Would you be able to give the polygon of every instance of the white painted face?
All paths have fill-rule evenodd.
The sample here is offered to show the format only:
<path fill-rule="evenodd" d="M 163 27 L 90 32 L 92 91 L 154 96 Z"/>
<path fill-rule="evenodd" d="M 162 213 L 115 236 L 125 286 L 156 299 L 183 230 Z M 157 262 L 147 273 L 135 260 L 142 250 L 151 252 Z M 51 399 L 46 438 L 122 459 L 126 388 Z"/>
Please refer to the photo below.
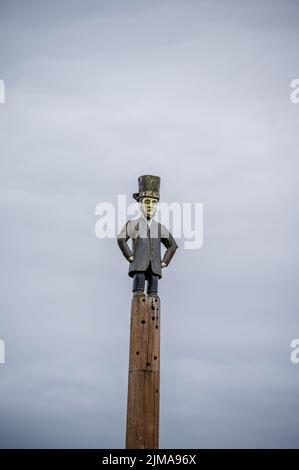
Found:
<path fill-rule="evenodd" d="M 146 218 L 149 219 L 153 218 L 156 212 L 157 207 L 158 199 L 153 197 L 148 197 L 146 196 L 145 198 L 144 196 L 140 202 L 140 206 L 143 213 Z"/>

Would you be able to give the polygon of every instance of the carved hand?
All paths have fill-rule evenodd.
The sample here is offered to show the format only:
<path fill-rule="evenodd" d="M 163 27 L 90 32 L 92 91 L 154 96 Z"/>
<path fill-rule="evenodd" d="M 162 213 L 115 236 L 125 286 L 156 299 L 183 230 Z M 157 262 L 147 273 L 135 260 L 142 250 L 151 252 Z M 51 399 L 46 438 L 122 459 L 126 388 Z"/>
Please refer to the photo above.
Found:
<path fill-rule="evenodd" d="M 167 266 L 165 262 L 161 262 L 161 267 L 163 268 Z"/>
<path fill-rule="evenodd" d="M 134 258 L 133 256 L 130 256 L 129 259 L 130 262 L 132 262 Z"/>

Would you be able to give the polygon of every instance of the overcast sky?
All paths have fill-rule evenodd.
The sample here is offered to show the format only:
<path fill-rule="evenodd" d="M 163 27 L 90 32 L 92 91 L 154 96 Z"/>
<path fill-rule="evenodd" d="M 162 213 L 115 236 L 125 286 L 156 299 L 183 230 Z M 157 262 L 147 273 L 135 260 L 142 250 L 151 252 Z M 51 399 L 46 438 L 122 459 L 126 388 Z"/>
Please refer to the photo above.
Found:
<path fill-rule="evenodd" d="M 62 1 L 0 0 L 0 77 L 6 85 L 6 104 L 0 104 L 1 201 L 0 336 L 6 347 L 6 365 L 0 365 L 0 447 L 92 447 L 111 448 L 124 447 L 127 388 L 131 287 L 127 264 L 114 239 L 99 240 L 95 235 L 95 208 L 100 201 L 115 203 L 118 194 L 127 194 L 129 204 L 140 174 L 161 175 L 161 201 L 200 202 L 204 203 L 204 244 L 200 250 L 183 250 L 183 240 L 176 239 L 180 247 L 160 282 L 162 330 L 161 345 L 161 388 L 160 447 L 168 448 L 261 447 L 298 447 L 299 426 L 299 365 L 290 364 L 290 340 L 299 337 L 298 292 L 299 257 L 298 242 L 299 106 L 290 102 L 290 80 L 298 78 L 299 4 L 294 0 L 214 1 L 208 0 Z"/>

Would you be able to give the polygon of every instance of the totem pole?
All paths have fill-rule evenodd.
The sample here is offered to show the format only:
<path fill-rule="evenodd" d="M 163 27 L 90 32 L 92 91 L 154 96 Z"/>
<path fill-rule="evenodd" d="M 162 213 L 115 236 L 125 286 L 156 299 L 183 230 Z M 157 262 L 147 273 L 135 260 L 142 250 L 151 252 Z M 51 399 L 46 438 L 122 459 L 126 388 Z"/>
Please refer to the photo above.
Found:
<path fill-rule="evenodd" d="M 151 175 L 143 175 L 138 178 L 139 193 L 133 193 L 133 198 L 139 202 L 141 215 L 139 218 L 127 222 L 118 236 L 118 244 L 123 254 L 129 263 L 129 276 L 133 278 L 131 311 L 130 346 L 127 410 L 126 443 L 126 448 L 145 449 L 159 448 L 159 415 L 160 393 L 160 299 L 158 295 L 158 281 L 162 276 L 162 269 L 168 266 L 177 248 L 177 244 L 168 229 L 154 219 L 160 195 L 160 177 Z M 161 242 L 167 248 L 161 260 Z M 132 239 L 132 249 L 128 246 L 127 240 Z M 145 281 L 147 281 L 147 288 L 145 293 Z"/>

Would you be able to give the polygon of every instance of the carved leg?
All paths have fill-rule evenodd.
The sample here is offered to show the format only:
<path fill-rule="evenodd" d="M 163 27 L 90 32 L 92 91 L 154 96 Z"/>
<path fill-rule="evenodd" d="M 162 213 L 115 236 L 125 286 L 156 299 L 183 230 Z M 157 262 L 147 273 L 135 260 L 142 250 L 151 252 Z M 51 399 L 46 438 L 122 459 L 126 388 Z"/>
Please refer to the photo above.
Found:
<path fill-rule="evenodd" d="M 143 272 L 138 272 L 134 275 L 133 282 L 133 286 L 132 290 L 134 294 L 135 295 L 139 295 L 144 293 L 145 283 L 145 273 Z"/>
<path fill-rule="evenodd" d="M 158 296 L 158 276 L 153 274 L 152 272 L 151 272 L 148 279 L 147 288 L 147 294 L 151 296 Z"/>

